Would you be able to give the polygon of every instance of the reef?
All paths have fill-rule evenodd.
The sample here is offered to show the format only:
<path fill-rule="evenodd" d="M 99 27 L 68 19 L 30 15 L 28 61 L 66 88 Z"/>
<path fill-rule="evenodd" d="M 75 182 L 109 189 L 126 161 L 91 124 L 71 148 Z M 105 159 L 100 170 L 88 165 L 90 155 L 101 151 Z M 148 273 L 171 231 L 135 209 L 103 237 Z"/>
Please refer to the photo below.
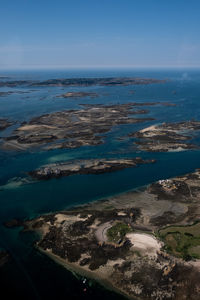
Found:
<path fill-rule="evenodd" d="M 197 145 L 189 142 L 200 130 L 200 121 L 191 120 L 193 121 L 186 121 L 174 123 L 164 123 L 160 125 L 153 125 L 136 132 L 129 134 L 130 137 L 136 138 L 135 143 L 141 151 L 156 152 L 182 151 L 184 150 L 197 149 L 200 147 Z"/>
<path fill-rule="evenodd" d="M 188 299 L 198 299 L 200 286 L 200 234 L 199 230 L 200 214 L 200 168 L 194 172 L 173 178 L 158 181 L 138 190 L 131 191 L 82 206 L 63 211 L 41 216 L 24 222 L 24 230 L 32 230 L 40 233 L 40 240 L 36 242 L 35 246 L 47 255 L 70 270 L 87 277 L 93 278 L 109 288 L 113 289 L 131 299 L 173 299 L 177 300 Z M 192 241 L 191 247 L 188 246 L 188 240 Z"/>
<path fill-rule="evenodd" d="M 32 177 L 38 179 L 47 179 L 56 178 L 78 174 L 99 174 L 117 171 L 126 168 L 135 167 L 141 164 L 154 163 L 156 160 L 144 160 L 139 157 L 131 159 L 96 159 L 82 160 L 70 161 L 59 163 L 46 165 L 36 170 L 29 172 Z"/>

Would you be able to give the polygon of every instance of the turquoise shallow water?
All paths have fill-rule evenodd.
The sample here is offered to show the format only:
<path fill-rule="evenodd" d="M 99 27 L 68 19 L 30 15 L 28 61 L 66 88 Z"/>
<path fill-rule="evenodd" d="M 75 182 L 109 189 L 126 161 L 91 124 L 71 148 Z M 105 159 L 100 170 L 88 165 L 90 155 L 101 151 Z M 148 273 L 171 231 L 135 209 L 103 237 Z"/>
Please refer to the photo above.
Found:
<path fill-rule="evenodd" d="M 132 139 L 117 140 L 119 136 L 125 136 L 130 132 L 155 123 L 195 119 L 200 120 L 200 71 L 188 70 L 161 70 L 157 71 L 143 70 L 77 70 L 75 71 L 31 71 L 17 72 L 11 71 L 0 74 L 10 76 L 11 80 L 28 79 L 39 80 L 56 78 L 87 77 L 132 76 L 168 79 L 168 83 L 143 86 L 71 88 L 45 87 L 32 89 L 26 88 L 1 88 L 1 91 L 19 90 L 28 92 L 23 94 L 14 94 L 4 97 L 0 97 L 0 117 L 7 117 L 16 122 L 15 126 L 34 117 L 42 114 L 66 109 L 79 108 L 81 103 L 96 103 L 111 104 L 115 103 L 165 101 L 175 103 L 177 107 L 169 107 L 161 106 L 149 107 L 149 116 L 154 117 L 156 121 L 143 123 L 135 125 L 124 125 L 116 127 L 106 135 L 105 144 L 95 147 L 83 147 L 78 149 L 43 152 L 30 151 L 25 153 L 0 151 L 0 246 L 9 250 L 12 256 L 12 261 L 3 271 L 1 275 L 1 283 L 10 293 L 14 292 L 27 299 L 54 299 L 57 295 L 57 299 L 92 299 L 96 296 L 96 299 L 123 299 L 93 283 L 88 289 L 87 293 L 83 293 L 82 281 L 35 250 L 32 245 L 37 237 L 33 234 L 20 232 L 20 229 L 7 229 L 2 226 L 2 222 L 14 218 L 31 218 L 41 214 L 66 208 L 71 206 L 85 203 L 106 197 L 148 184 L 156 180 L 186 173 L 200 167 L 200 151 L 177 152 L 171 153 L 140 153 L 134 148 Z M 23 182 L 23 178 L 27 177 L 27 172 L 43 164 L 70 159 L 105 157 L 134 157 L 140 155 L 144 158 L 155 158 L 158 163 L 108 174 L 96 175 L 73 176 L 56 180 L 41 182 Z M 90 90 L 98 93 L 99 97 L 94 99 L 86 98 L 77 100 L 57 98 L 55 96 L 71 90 Z M 12 128 L 0 133 L 2 137 L 11 133 Z M 194 139 L 199 144 L 199 134 Z M 131 94 L 132 89 L 135 93 Z"/>

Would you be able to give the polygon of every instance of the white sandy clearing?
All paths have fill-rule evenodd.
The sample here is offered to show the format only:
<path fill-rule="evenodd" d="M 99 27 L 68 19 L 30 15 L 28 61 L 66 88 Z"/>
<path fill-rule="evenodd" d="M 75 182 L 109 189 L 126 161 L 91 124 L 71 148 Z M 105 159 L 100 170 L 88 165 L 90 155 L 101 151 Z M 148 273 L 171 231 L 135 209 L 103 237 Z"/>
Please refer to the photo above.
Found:
<path fill-rule="evenodd" d="M 157 125 L 154 125 L 147 127 L 139 131 L 139 132 L 143 133 L 149 131 L 157 131 Z"/>
<path fill-rule="evenodd" d="M 119 216 L 126 216 L 127 214 L 125 212 L 121 211 L 116 214 Z"/>
<path fill-rule="evenodd" d="M 178 152 L 184 151 L 188 150 L 181 147 L 176 147 L 178 148 L 168 150 L 168 152 Z"/>
<path fill-rule="evenodd" d="M 80 217 L 79 213 L 78 215 L 69 215 L 61 214 L 57 214 L 55 215 L 56 219 L 56 225 L 58 225 L 64 221 L 74 222 L 79 221 L 83 221 L 87 220 L 87 219 L 89 216 L 89 214 L 87 218 L 80 218 Z"/>
<path fill-rule="evenodd" d="M 55 126 L 43 125 L 25 125 L 21 127 L 16 130 L 23 131 L 27 131 L 35 129 L 42 129 L 40 128 L 52 129 L 56 128 Z"/>
<path fill-rule="evenodd" d="M 140 255 L 155 257 L 157 256 L 157 251 L 159 251 L 161 249 L 162 245 L 160 241 L 159 241 L 154 237 L 150 235 L 137 233 L 130 233 L 125 236 L 131 241 L 132 245 L 132 250 L 138 251 L 142 254 Z"/>

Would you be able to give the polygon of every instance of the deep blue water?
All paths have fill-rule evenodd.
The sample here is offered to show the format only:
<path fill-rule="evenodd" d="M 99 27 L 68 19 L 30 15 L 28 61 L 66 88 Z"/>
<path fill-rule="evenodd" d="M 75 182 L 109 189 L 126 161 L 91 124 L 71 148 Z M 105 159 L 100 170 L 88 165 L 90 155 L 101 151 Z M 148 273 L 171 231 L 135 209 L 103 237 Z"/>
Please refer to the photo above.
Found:
<path fill-rule="evenodd" d="M 157 101 L 174 103 L 178 105 L 174 107 L 157 106 L 149 108 L 149 115 L 157 120 L 134 125 L 123 125 L 115 127 L 106 135 L 105 144 L 95 147 L 82 147 L 77 149 L 49 151 L 7 152 L 0 151 L 0 247 L 7 249 L 12 254 L 12 262 L 5 267 L 1 275 L 0 286 L 4 287 L 10 294 L 15 293 L 26 299 L 94 299 L 122 299 L 122 297 L 112 294 L 93 282 L 87 293 L 83 293 L 83 287 L 81 279 L 76 277 L 34 249 L 32 245 L 37 236 L 30 233 L 23 233 L 19 229 L 6 229 L 1 223 L 14 217 L 23 219 L 35 217 L 41 214 L 63 209 L 71 206 L 85 203 L 127 191 L 150 183 L 156 180 L 186 173 L 200 167 L 200 158 L 199 151 L 164 153 L 140 153 L 134 148 L 132 139 L 117 140 L 119 136 L 125 136 L 130 132 L 155 123 L 195 119 L 200 120 L 200 70 L 81 70 L 55 71 L 1 71 L 1 75 L 9 76 L 11 81 L 23 79 L 38 80 L 57 78 L 126 76 L 168 79 L 167 83 L 142 86 L 102 87 L 66 88 L 55 87 L 25 88 L 1 88 L 0 91 L 8 91 L 15 90 L 27 92 L 22 94 L 14 94 L 4 97 L 0 97 L 0 117 L 8 118 L 16 122 L 14 126 L 0 133 L 0 137 L 6 136 L 23 121 L 27 121 L 35 116 L 65 109 L 79 108 L 81 103 L 99 103 L 108 104 L 134 102 L 148 102 Z M 109 174 L 80 176 L 80 175 L 50 181 L 22 184 L 22 178 L 28 177 L 25 173 L 46 163 L 71 159 L 105 157 L 134 157 L 140 155 L 144 158 L 156 158 L 157 164 L 146 165 Z M 56 98 L 56 96 L 68 91 L 78 91 L 84 90 L 97 92 L 100 96 L 94 99 L 86 98 L 77 100 Z M 194 140 L 199 144 L 200 138 L 198 133 Z M 135 93 L 131 94 L 132 89 Z"/>

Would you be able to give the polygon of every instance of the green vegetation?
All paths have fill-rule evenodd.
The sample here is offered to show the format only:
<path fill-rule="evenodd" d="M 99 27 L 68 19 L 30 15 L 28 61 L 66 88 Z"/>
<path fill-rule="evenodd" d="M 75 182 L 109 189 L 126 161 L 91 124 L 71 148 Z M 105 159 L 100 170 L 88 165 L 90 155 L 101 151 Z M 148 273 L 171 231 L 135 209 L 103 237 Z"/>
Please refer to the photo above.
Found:
<path fill-rule="evenodd" d="M 200 258 L 200 223 L 198 223 L 188 226 L 174 226 L 168 227 L 159 231 L 160 237 L 164 240 L 165 244 L 166 244 L 165 249 L 173 254 L 186 260 L 188 260 L 192 258 Z"/>
<path fill-rule="evenodd" d="M 120 243 L 128 232 L 131 232 L 132 230 L 128 225 L 122 222 L 117 222 L 115 225 L 108 229 L 107 234 L 108 238 L 110 242 Z"/>

